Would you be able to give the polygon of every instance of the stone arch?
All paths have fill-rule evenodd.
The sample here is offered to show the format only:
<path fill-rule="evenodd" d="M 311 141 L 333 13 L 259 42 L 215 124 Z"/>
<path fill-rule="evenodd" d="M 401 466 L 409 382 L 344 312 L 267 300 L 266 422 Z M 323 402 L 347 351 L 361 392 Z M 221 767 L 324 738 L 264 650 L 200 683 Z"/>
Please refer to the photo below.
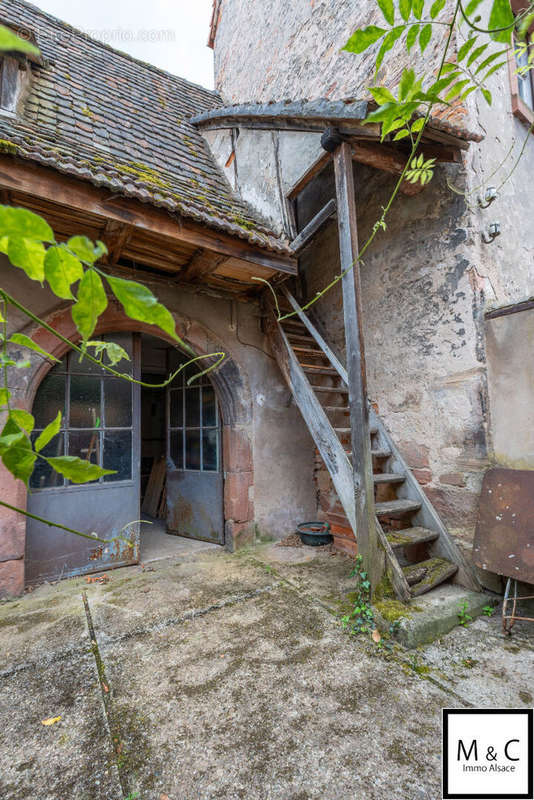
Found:
<path fill-rule="evenodd" d="M 225 546 L 232 551 L 254 537 L 254 515 L 252 498 L 253 474 L 252 431 L 252 399 L 246 374 L 226 345 L 219 341 L 207 326 L 195 320 L 188 320 L 174 313 L 178 335 L 199 355 L 206 355 L 212 352 L 226 352 L 227 356 L 221 366 L 210 377 L 218 397 L 223 427 L 223 448 Z M 3 507 L 0 511 L 0 596 L 20 594 L 24 588 L 25 518 Z M 131 331 L 148 333 L 176 346 L 171 337 L 153 326 L 130 320 L 116 304 L 110 304 L 100 319 L 94 337 L 110 332 Z M 53 365 L 35 357 L 22 385 L 16 388 L 13 399 L 18 406 L 31 410 L 38 387 Z M 44 321 L 68 340 L 76 343 L 79 338 L 69 307 L 58 310 Z M 30 332 L 34 341 L 57 358 L 61 358 L 70 347 L 43 326 L 37 326 Z M 27 493 L 20 481 L 16 481 L 2 468 L 5 501 L 20 508 L 26 508 Z"/>

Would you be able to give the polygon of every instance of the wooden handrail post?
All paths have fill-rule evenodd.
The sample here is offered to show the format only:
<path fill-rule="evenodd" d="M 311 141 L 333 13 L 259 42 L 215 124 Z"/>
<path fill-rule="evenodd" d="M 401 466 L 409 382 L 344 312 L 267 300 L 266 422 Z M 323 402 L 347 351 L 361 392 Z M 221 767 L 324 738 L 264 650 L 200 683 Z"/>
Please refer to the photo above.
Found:
<path fill-rule="evenodd" d="M 341 271 L 346 272 L 342 279 L 342 286 L 350 415 L 358 551 L 361 556 L 373 590 L 382 578 L 384 559 L 379 549 L 375 518 L 371 447 L 370 442 L 364 347 L 362 325 L 360 276 L 358 260 L 358 244 L 356 202 L 353 174 L 352 150 L 348 143 L 342 142 L 334 152 L 334 159 L 338 220 Z"/>

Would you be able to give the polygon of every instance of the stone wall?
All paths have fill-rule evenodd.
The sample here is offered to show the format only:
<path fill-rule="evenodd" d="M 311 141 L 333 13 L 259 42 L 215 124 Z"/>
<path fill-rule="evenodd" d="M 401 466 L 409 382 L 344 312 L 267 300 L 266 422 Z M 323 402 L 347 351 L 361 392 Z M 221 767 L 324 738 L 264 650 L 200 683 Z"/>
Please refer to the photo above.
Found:
<path fill-rule="evenodd" d="M 213 294 L 176 289 L 170 282 L 151 278 L 145 282 L 174 315 L 179 333 L 198 353 L 224 350 L 230 363 L 224 376 L 228 391 L 233 394 L 232 407 L 223 417 L 223 459 L 225 475 L 225 506 L 226 538 L 228 546 L 237 546 L 248 542 L 254 534 L 279 538 L 293 531 L 297 523 L 314 515 L 315 493 L 313 482 L 313 443 L 270 354 L 262 332 L 260 310 L 258 304 L 237 302 Z M 0 267 L 2 287 L 68 336 L 73 334 L 70 312 L 45 289 L 30 281 L 3 258 Z M 22 590 L 24 583 L 24 552 L 25 526 L 23 517 L 4 509 L 0 515 L 0 593 L 15 594 Z M 32 399 L 43 372 L 42 360 L 36 356 L 32 360 L 32 368 L 18 372 L 14 402 L 21 407 L 31 408 Z M 22 482 L 13 480 L 1 466 L 2 500 L 24 508 L 26 493 Z M 129 324 L 131 329 L 142 330 L 140 323 L 128 323 L 117 306 L 111 303 L 104 322 L 104 331 L 124 329 Z M 26 321 L 19 313 L 10 315 L 10 326 L 36 336 L 36 326 L 21 327 Z M 55 345 L 53 337 L 40 329 L 40 345 L 50 351 Z"/>
<path fill-rule="evenodd" d="M 489 399 L 499 388 L 487 385 L 485 311 L 534 295 L 534 193 L 530 184 L 534 168 L 534 137 L 527 135 L 527 126 L 512 115 L 509 75 L 503 69 L 490 80 L 494 103 L 490 109 L 482 98 L 470 96 L 464 117 L 465 126 L 485 136 L 481 144 L 471 144 L 460 166 L 438 167 L 432 184 L 416 197 L 399 197 L 388 220 L 388 228 L 378 236 L 361 267 L 365 340 L 370 394 L 412 469 L 461 545 L 470 548 L 482 476 L 495 454 L 491 429 L 504 409 Z M 259 3 L 225 0 L 215 42 L 216 85 L 227 102 L 265 101 L 277 99 L 362 97 L 371 80 L 373 54 L 356 57 L 339 51 L 355 27 L 379 22 L 374 3 L 354 0 L 282 3 L 278 0 Z M 286 224 L 283 199 L 299 170 L 302 174 L 321 151 L 313 134 L 297 135 L 260 133 L 240 130 L 232 178 L 248 199 L 279 227 Z M 330 223 L 300 261 L 308 297 L 320 290 L 338 269 L 336 224 Z M 386 175 L 360 166 L 356 173 L 360 241 L 364 242 L 392 189 L 392 180 Z M 343 355 L 342 298 L 337 288 L 316 304 L 315 312 L 331 344 Z M 403 51 L 396 52 L 378 75 L 378 81 L 393 87 L 407 59 Z M 476 202 L 487 184 L 499 187 L 498 199 L 485 211 Z M 491 244 L 484 244 L 482 236 L 492 221 L 500 221 L 502 234 Z M 323 507 L 333 500 L 325 475 L 319 475 L 319 498 Z M 425 70 L 434 69 L 439 40 L 427 51 Z M 519 166 L 512 170 L 522 144 L 526 146 Z M 413 50 L 410 65 L 417 67 L 418 54 Z M 518 426 L 529 424 L 526 415 Z"/>

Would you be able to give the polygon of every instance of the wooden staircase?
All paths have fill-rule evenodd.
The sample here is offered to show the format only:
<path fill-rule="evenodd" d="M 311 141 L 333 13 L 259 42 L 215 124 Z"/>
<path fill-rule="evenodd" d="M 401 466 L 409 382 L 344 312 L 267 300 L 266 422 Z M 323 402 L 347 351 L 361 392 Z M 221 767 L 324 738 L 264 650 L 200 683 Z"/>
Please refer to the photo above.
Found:
<path fill-rule="evenodd" d="M 278 322 L 275 313 L 268 326 L 272 347 L 281 370 L 313 437 L 321 460 L 327 468 L 338 498 L 337 504 L 323 511 L 323 517 L 330 522 L 336 544 L 354 544 L 357 539 L 352 466 L 351 435 L 347 372 L 320 333 L 306 316 L 288 291 L 284 290 L 284 298 L 279 299 L 280 309 L 297 312 L 295 316 Z M 385 554 L 395 593 L 405 603 L 450 579 L 473 590 L 481 589 L 468 565 L 421 487 L 410 471 L 374 409 L 370 407 L 370 443 L 373 467 L 377 535 Z"/>

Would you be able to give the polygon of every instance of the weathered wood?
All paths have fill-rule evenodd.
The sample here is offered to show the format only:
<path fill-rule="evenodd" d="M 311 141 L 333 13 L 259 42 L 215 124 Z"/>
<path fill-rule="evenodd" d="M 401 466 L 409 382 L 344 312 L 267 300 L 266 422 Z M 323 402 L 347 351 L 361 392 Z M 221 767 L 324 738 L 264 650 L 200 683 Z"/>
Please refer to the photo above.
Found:
<path fill-rule="evenodd" d="M 395 592 L 398 598 L 403 602 L 408 602 L 411 597 L 410 590 L 402 569 L 384 532 L 378 518 L 375 518 L 376 530 L 377 539 L 385 554 L 391 580 Z"/>
<path fill-rule="evenodd" d="M 343 275 L 342 286 L 348 384 L 350 407 L 352 457 L 358 549 L 373 587 L 377 586 L 382 577 L 384 565 L 379 549 L 374 508 L 374 494 L 369 427 L 369 409 L 367 397 L 366 375 L 362 323 L 361 296 L 359 273 L 356 202 L 352 165 L 352 151 L 350 145 L 343 141 L 334 154 L 334 162 L 336 187 L 341 271 Z"/>
<path fill-rule="evenodd" d="M 345 384 L 347 384 L 347 374 L 345 369 L 337 357 L 326 342 L 322 336 L 312 323 L 305 312 L 302 311 L 299 305 L 288 289 L 284 286 L 282 290 L 285 296 L 289 302 L 292 308 L 296 313 L 301 323 L 306 327 L 308 331 L 317 343 L 334 368 L 342 378 Z M 289 319 L 283 322 L 290 322 Z"/>
<path fill-rule="evenodd" d="M 356 531 L 356 524 L 352 470 L 343 448 L 292 350 L 281 326 L 272 321 L 268 325 L 273 350 L 282 373 L 304 418 L 321 456 L 330 474 L 339 499 L 354 532 Z"/>
<path fill-rule="evenodd" d="M 418 500 L 398 499 L 377 503 L 375 506 L 377 517 L 390 516 L 395 517 L 400 515 L 401 516 L 411 512 L 419 510 L 421 504 Z"/>
<path fill-rule="evenodd" d="M 213 273 L 222 262 L 226 260 L 227 256 L 216 256 L 212 253 L 203 249 L 198 249 L 180 274 L 180 280 L 190 282 L 200 281 L 207 276 Z"/>
<path fill-rule="evenodd" d="M 303 229 L 295 239 L 291 243 L 291 249 L 296 253 L 302 250 L 311 243 L 315 235 L 325 223 L 336 211 L 336 204 L 335 200 L 331 199 L 325 205 L 312 219 Z"/>
<path fill-rule="evenodd" d="M 458 570 L 457 565 L 452 563 L 445 559 L 439 558 L 433 558 L 418 564 L 407 566 L 403 568 L 403 572 L 407 581 L 410 586 L 410 593 L 412 597 L 416 597 L 428 592 L 454 575 Z"/>
<path fill-rule="evenodd" d="M 327 152 L 321 155 L 301 176 L 298 180 L 292 187 L 287 196 L 290 200 L 295 199 L 298 195 L 313 178 L 320 172 L 321 172 L 331 159 L 331 154 Z"/>
<path fill-rule="evenodd" d="M 295 258 L 258 247 L 241 239 L 167 212 L 136 200 L 109 194 L 108 190 L 99 188 L 89 183 L 59 173 L 52 169 L 35 165 L 7 156 L 0 156 L 0 187 L 35 196 L 50 202 L 101 217 L 103 227 L 109 218 L 130 225 L 136 230 L 143 230 L 171 240 L 187 243 L 196 247 L 202 247 L 223 255 L 234 257 L 292 275 L 297 275 L 297 267 Z"/>
<path fill-rule="evenodd" d="M 390 531 L 386 532 L 386 537 L 392 548 L 401 547 L 409 547 L 415 545 L 426 544 L 438 538 L 439 534 L 437 531 L 427 529 L 420 527 L 415 527 L 398 530 Z"/>
<path fill-rule="evenodd" d="M 352 143 L 352 156 L 355 161 L 396 175 L 400 175 L 406 166 L 407 158 L 404 154 L 387 146 L 375 143 L 357 142 Z M 417 194 L 423 190 L 424 186 L 420 183 L 412 184 L 404 180 L 401 187 L 401 192 L 409 196 Z"/>

